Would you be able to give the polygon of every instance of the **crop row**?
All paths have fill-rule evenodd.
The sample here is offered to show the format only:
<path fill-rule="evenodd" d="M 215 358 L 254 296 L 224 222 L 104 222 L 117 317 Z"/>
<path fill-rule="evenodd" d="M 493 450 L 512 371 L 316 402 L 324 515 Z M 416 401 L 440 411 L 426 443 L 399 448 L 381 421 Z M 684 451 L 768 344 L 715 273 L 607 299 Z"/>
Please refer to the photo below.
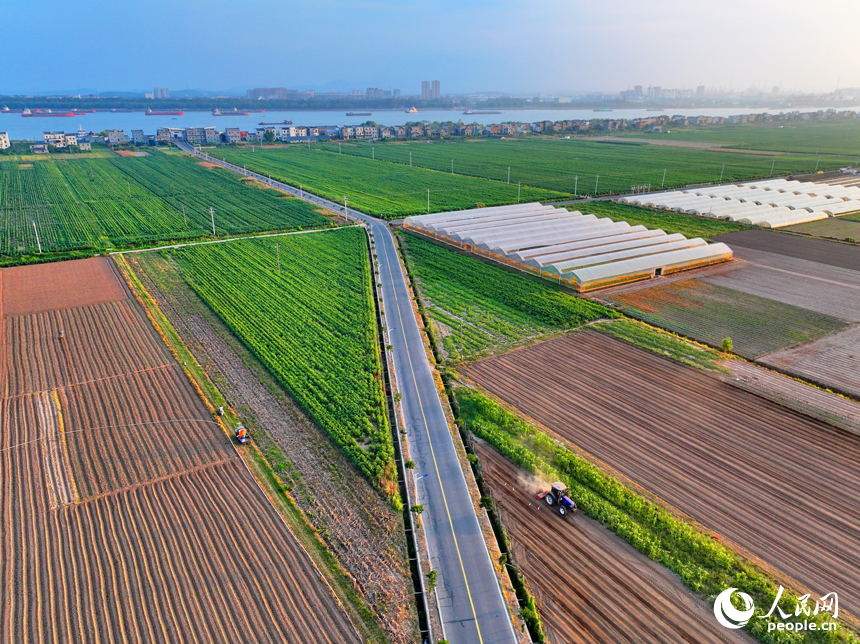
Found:
<path fill-rule="evenodd" d="M 321 148 L 331 153 L 363 157 L 369 163 L 383 161 L 431 169 L 453 176 L 465 175 L 537 187 L 565 193 L 596 194 L 626 192 L 636 185 L 649 184 L 654 188 L 723 181 L 737 181 L 763 177 L 837 168 L 851 161 L 848 157 L 818 157 L 814 154 L 794 154 L 752 155 L 739 152 L 656 145 L 629 139 L 620 139 L 616 142 L 604 142 L 579 139 L 488 140 L 407 143 L 395 142 L 375 143 L 363 142 L 337 147 L 330 143 Z"/>
<path fill-rule="evenodd" d="M 417 279 L 427 303 L 429 315 L 452 329 L 458 347 L 460 338 L 459 321 L 463 321 L 464 333 L 471 332 L 473 342 L 463 344 L 464 352 L 473 354 L 487 349 L 494 345 L 510 344 L 528 337 L 554 330 L 572 328 L 593 320 L 617 315 L 611 309 L 567 293 L 555 285 L 539 278 L 524 275 L 451 250 L 414 234 L 404 233 L 400 238 L 409 269 Z"/>
<path fill-rule="evenodd" d="M 282 199 L 277 192 L 244 185 L 226 171 L 202 168 L 189 158 L 154 153 L 149 157 L 101 159 L 45 160 L 22 167 L 16 163 L 0 162 L 0 256 L 33 253 L 40 244 L 43 251 L 58 251 L 126 245 L 150 241 L 199 237 L 212 234 L 212 217 L 208 208 L 213 208 L 216 235 L 323 226 L 330 222 L 310 205 L 297 199 Z"/>
<path fill-rule="evenodd" d="M 406 165 L 380 162 L 376 163 L 347 154 L 327 154 L 318 147 L 310 150 L 302 147 L 280 148 L 234 148 L 217 150 L 214 155 L 296 187 L 301 185 L 319 195 L 339 203 L 346 197 L 350 205 L 369 214 L 390 218 L 419 214 L 428 212 L 428 189 L 430 213 L 472 208 L 482 204 L 487 206 L 516 203 L 518 198 L 523 202 L 560 200 L 570 195 L 564 193 L 466 176 L 448 174 Z"/>
<path fill-rule="evenodd" d="M 193 246 L 175 254 L 190 285 L 270 371 L 305 411 L 321 426 L 373 484 L 388 494 L 395 494 L 392 440 L 386 415 L 366 238 L 360 228 L 347 228 L 311 234 L 260 240 L 247 240 L 224 245 Z"/>

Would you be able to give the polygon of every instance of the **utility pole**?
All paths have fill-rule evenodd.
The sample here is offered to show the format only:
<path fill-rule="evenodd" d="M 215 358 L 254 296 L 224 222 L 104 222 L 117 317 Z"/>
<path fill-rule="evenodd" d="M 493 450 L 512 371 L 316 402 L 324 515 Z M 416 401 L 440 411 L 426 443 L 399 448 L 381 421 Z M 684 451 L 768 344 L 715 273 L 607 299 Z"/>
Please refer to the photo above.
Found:
<path fill-rule="evenodd" d="M 574 195 L 578 195 L 577 191 L 578 183 L 578 176 L 579 175 L 575 176 L 575 184 Z"/>
<path fill-rule="evenodd" d="M 372 160 L 375 160 L 375 147 L 372 147 Z"/>
<path fill-rule="evenodd" d="M 594 193 L 596 197 L 597 194 L 599 179 L 599 175 L 596 175 L 595 189 Z"/>
<path fill-rule="evenodd" d="M 428 215 L 430 211 L 430 191 L 431 190 L 427 189 L 427 211 Z"/>
<path fill-rule="evenodd" d="M 519 182 L 518 185 L 518 193 L 517 202 L 519 205 L 520 201 L 521 187 L 521 182 Z"/>
<path fill-rule="evenodd" d="M 775 159 L 772 160 L 772 165 L 770 173 L 771 178 L 773 176 L 775 161 Z"/>
<path fill-rule="evenodd" d="M 451 173 L 454 174 L 454 159 L 452 159 L 451 162 Z"/>
<path fill-rule="evenodd" d="M 820 154 L 819 156 L 817 152 L 817 156 L 815 170 L 817 172 L 819 164 L 820 158 Z"/>
<path fill-rule="evenodd" d="M 281 271 L 279 255 L 279 243 L 276 243 L 277 266 L 278 273 L 282 272 Z"/>
<path fill-rule="evenodd" d="M 344 216 L 348 218 L 347 202 L 347 198 L 345 195 L 344 197 Z"/>
<path fill-rule="evenodd" d="M 667 170 L 665 169 L 664 168 L 663 178 L 661 184 L 661 190 L 664 188 L 666 175 Z"/>
<path fill-rule="evenodd" d="M 507 169 L 507 183 L 510 184 L 510 165 Z"/>
<path fill-rule="evenodd" d="M 36 238 L 38 249 L 39 254 L 43 253 L 42 252 L 40 241 L 35 221 L 32 221 L 34 231 Z"/>
<path fill-rule="evenodd" d="M 216 235 L 215 228 L 214 215 L 214 211 L 212 207 L 209 208 L 211 218 L 212 228 L 212 234 L 214 238 Z"/>
<path fill-rule="evenodd" d="M 721 170 L 721 172 L 719 181 L 720 185 L 722 183 L 723 175 L 725 167 L 725 164 L 723 164 Z"/>

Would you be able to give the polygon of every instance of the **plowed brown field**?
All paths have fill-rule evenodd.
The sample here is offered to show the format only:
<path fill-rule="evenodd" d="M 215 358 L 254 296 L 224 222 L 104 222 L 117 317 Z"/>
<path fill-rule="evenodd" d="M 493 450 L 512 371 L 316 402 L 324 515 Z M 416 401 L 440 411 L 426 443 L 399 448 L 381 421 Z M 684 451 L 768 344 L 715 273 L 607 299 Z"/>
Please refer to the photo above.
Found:
<path fill-rule="evenodd" d="M 43 292 L 34 294 L 34 305 L 20 315 L 7 315 L 4 369 L 11 385 L 0 403 L 0 642 L 152 643 L 357 642 L 357 633 L 308 556 L 255 481 L 149 323 L 139 304 L 124 297 L 57 311 Z M 99 292 L 86 280 L 104 280 L 110 272 L 93 275 L 89 261 L 41 266 L 57 268 L 57 275 L 41 272 L 46 282 L 84 280 L 84 292 Z M 16 276 L 0 271 L 6 287 Z M 56 335 L 57 320 L 62 320 L 63 340 Z M 104 292 L 114 287 L 103 281 Z"/>
<path fill-rule="evenodd" d="M 843 606 L 856 615 L 860 614 L 860 555 L 858 551 L 860 504 L 854 491 L 860 487 L 860 436 L 796 413 L 699 372 L 623 342 L 585 330 L 546 343 L 479 362 L 464 371 L 478 383 L 579 448 L 799 582 L 818 595 L 837 591 Z"/>
<path fill-rule="evenodd" d="M 131 294 L 112 260 L 103 256 L 80 260 L 8 268 L 0 271 L 0 287 L 3 304 L 2 314 L 5 318 L 41 312 L 86 306 L 129 298 Z"/>
<path fill-rule="evenodd" d="M 596 522 L 579 513 L 563 518 L 534 497 L 539 486 L 491 446 L 475 441 L 485 483 L 489 484 L 507 534 L 511 540 L 515 558 L 533 593 L 550 640 L 554 644 L 583 643 L 604 644 L 638 642 L 703 644 L 752 641 L 745 635 L 718 626 L 708 604 L 688 592 L 679 579 L 636 551 Z"/>

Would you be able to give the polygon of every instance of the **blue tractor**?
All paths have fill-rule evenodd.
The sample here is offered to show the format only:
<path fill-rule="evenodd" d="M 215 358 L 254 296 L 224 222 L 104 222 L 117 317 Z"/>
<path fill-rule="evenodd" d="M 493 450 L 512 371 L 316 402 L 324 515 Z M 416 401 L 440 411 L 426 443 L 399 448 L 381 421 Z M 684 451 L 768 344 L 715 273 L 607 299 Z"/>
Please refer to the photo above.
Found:
<path fill-rule="evenodd" d="M 564 515 L 575 512 L 577 508 L 576 504 L 570 497 L 567 486 L 561 480 L 554 483 L 549 491 L 538 494 L 538 498 L 542 498 L 550 506 L 556 506 L 560 515 Z"/>
<path fill-rule="evenodd" d="M 246 444 L 250 442 L 250 436 L 247 431 L 244 427 L 240 425 L 236 428 L 235 432 L 235 436 L 238 443 L 242 444 Z"/>

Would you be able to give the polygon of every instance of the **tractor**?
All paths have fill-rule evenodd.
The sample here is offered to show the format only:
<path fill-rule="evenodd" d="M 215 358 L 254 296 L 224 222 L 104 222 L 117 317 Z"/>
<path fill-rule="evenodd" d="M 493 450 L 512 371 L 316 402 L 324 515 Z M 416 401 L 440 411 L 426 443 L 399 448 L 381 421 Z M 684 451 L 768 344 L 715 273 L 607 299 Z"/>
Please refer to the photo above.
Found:
<path fill-rule="evenodd" d="M 577 508 L 576 503 L 570 498 L 567 486 L 562 482 L 558 481 L 554 483 L 549 491 L 539 493 L 537 496 L 538 499 L 542 499 L 550 506 L 557 505 L 559 514 L 564 515 L 575 512 Z"/>
<path fill-rule="evenodd" d="M 236 428 L 235 433 L 236 440 L 241 444 L 246 444 L 250 442 L 250 436 L 244 426 L 241 425 Z"/>

